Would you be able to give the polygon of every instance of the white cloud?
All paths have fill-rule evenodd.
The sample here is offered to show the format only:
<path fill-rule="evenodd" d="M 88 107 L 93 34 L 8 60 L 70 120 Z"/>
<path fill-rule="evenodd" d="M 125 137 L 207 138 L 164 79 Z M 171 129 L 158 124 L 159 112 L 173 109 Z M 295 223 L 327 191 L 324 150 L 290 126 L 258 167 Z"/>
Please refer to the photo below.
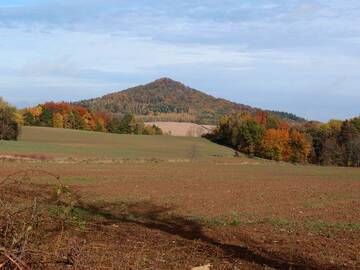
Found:
<path fill-rule="evenodd" d="M 247 65 L 253 60 L 248 53 L 211 45 L 171 44 L 153 41 L 148 39 L 134 38 L 127 36 L 113 35 L 82 32 L 73 32 L 58 30 L 47 33 L 35 32 L 27 33 L 17 29 L 6 33 L 9 40 L 1 45 L 5 51 L 0 53 L 21 70 L 24 75 L 38 76 L 42 74 L 55 75 L 75 74 L 82 69 L 100 69 L 119 72 L 135 72 L 149 69 L 153 67 L 174 64 L 201 64 L 233 63 L 239 65 Z M 28 44 L 25 48 L 23 44 Z"/>
<path fill-rule="evenodd" d="M 55 1 L 24 1 L 22 6 L 5 7 L 0 4 L 0 94 L 16 95 L 4 89 L 14 89 L 18 92 L 31 91 L 32 94 L 51 99 L 56 91 L 63 91 L 71 99 L 89 93 L 90 89 L 100 89 L 95 93 L 103 93 L 129 85 L 134 85 L 167 74 L 180 78 L 189 84 L 194 82 L 205 90 L 209 87 L 218 91 L 221 95 L 241 100 L 249 91 L 248 102 L 264 100 L 275 108 L 280 96 L 293 95 L 297 98 L 315 93 L 323 95 L 331 88 L 331 96 L 351 97 L 360 102 L 357 87 L 360 83 L 360 53 L 359 49 L 360 1 L 320 0 L 261 0 L 257 1 L 217 0 L 170 1 L 162 0 L 150 2 L 146 0 L 128 1 L 107 0 L 105 6 L 103 0 L 69 0 Z M 347 79 L 340 83 L 334 83 L 343 78 Z M 52 90 L 46 95 L 47 88 Z M 327 111 L 332 111 L 329 104 Z"/>

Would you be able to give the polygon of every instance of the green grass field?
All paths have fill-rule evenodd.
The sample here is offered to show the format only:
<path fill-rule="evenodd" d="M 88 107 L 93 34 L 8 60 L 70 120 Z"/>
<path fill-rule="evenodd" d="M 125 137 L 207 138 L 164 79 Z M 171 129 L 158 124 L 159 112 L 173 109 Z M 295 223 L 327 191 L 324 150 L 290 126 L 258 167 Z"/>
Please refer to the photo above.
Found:
<path fill-rule="evenodd" d="M 205 139 L 201 138 L 162 136 L 123 135 L 93 132 L 73 130 L 36 127 L 23 127 L 19 141 L 15 142 L 0 142 L 0 150 L 2 154 L 41 154 L 55 156 L 60 156 L 86 158 L 138 159 L 159 159 L 163 160 L 176 159 L 202 159 L 214 156 L 220 156 L 229 157 L 233 155 L 233 150 L 213 143 Z"/>

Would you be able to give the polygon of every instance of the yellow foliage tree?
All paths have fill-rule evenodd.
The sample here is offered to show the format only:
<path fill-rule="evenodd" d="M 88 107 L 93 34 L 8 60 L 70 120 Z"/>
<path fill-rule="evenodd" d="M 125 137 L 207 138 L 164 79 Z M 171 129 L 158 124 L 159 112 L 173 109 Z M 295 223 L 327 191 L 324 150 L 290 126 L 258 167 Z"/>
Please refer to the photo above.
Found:
<path fill-rule="evenodd" d="M 59 113 L 55 113 L 53 116 L 53 127 L 56 128 L 64 128 L 64 117 Z"/>
<path fill-rule="evenodd" d="M 39 105 L 40 106 L 33 107 L 35 108 L 30 108 L 29 111 L 34 117 L 40 117 L 40 115 L 41 115 L 43 111 L 43 107 Z"/>
<path fill-rule="evenodd" d="M 96 128 L 96 124 L 93 116 L 90 112 L 86 112 L 82 117 L 83 120 L 85 124 L 85 129 L 88 130 L 95 130 Z"/>

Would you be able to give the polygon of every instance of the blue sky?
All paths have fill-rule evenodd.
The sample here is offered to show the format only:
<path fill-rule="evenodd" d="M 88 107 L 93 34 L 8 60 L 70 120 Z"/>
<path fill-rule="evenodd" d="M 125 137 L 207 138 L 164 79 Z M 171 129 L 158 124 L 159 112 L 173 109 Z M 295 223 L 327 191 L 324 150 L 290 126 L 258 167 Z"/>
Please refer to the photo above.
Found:
<path fill-rule="evenodd" d="M 345 118 L 360 115 L 360 1 L 356 0 L 207 0 L 131 0 L 0 0 L 0 96 L 20 107 L 27 106 L 49 100 L 69 101 L 98 96 L 163 77 L 170 77 L 215 96 L 258 107 L 292 112 L 309 119 L 326 120 L 333 118 Z"/>

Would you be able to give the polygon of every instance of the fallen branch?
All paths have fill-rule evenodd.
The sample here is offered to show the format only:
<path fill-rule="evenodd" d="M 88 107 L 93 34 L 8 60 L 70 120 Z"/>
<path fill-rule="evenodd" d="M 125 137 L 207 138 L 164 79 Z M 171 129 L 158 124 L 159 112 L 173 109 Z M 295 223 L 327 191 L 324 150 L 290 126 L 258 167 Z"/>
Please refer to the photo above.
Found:
<path fill-rule="evenodd" d="M 11 262 L 20 270 L 30 270 L 30 269 L 27 265 L 14 255 L 13 254 L 9 254 L 5 253 L 4 256 Z"/>
<path fill-rule="evenodd" d="M 1 254 L 8 260 L 0 264 L 0 269 L 2 269 L 9 261 L 16 266 L 18 270 L 31 270 L 27 265 L 16 256 L 14 254 L 10 253 L 6 252 L 8 251 L 3 247 L 0 247 L 0 254 Z"/>
<path fill-rule="evenodd" d="M 6 265 L 7 261 L 5 261 L 5 262 L 0 264 L 0 269 L 1 269 Z"/>

